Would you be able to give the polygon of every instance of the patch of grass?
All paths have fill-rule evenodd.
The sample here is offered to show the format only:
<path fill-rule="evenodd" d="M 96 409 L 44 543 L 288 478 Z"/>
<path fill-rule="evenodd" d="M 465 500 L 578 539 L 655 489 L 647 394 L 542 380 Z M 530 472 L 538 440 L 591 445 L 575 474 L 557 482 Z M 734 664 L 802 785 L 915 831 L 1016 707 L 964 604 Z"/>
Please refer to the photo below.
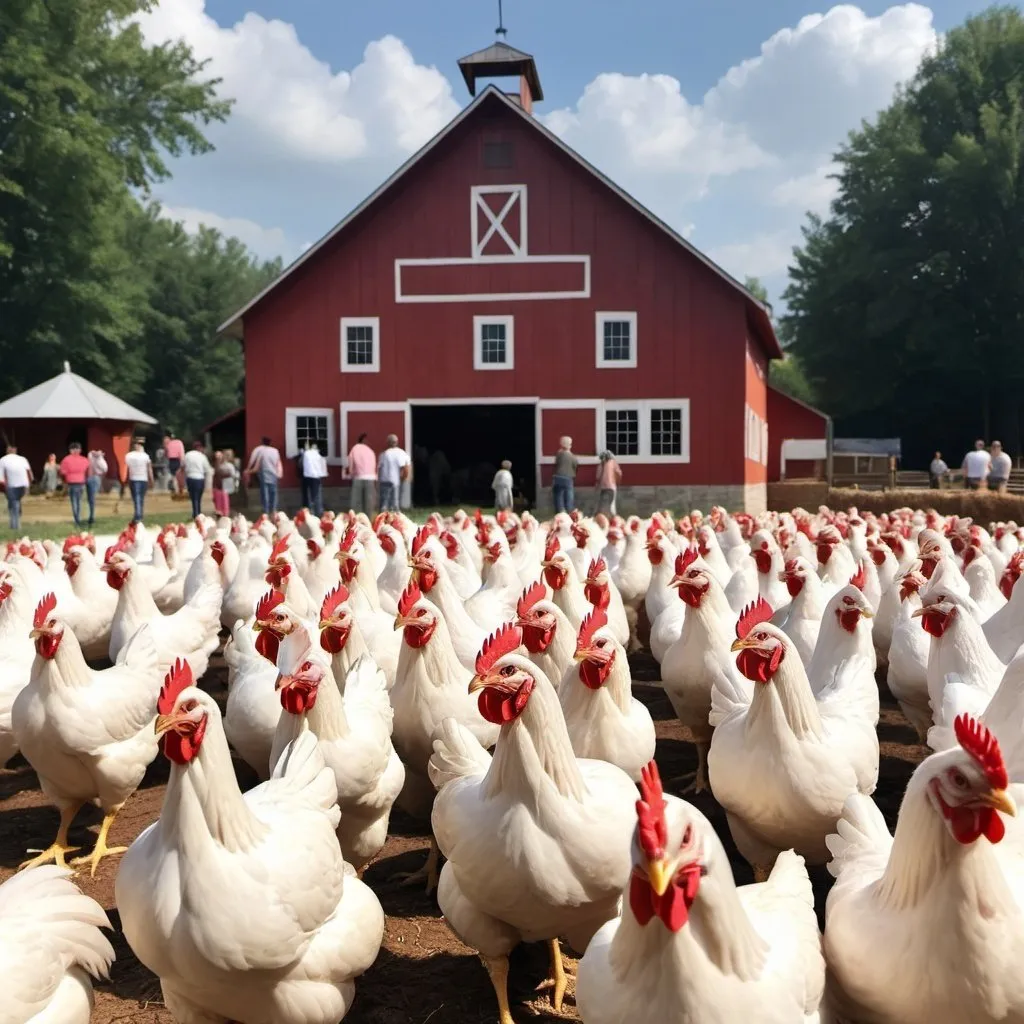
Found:
<path fill-rule="evenodd" d="M 69 515 L 68 522 L 29 522 L 24 516 L 19 530 L 12 530 L 5 526 L 0 529 L 0 542 L 14 541 L 26 536 L 36 540 L 47 540 L 62 541 L 68 536 L 76 532 Z M 131 520 L 130 510 L 128 515 L 115 517 L 101 517 L 96 520 L 90 532 L 96 535 L 118 534 Z M 159 512 L 145 516 L 145 525 L 152 526 L 188 521 L 188 515 L 183 516 L 177 512 Z M 0 502 L 0 516 L 5 515 L 6 509 Z"/>

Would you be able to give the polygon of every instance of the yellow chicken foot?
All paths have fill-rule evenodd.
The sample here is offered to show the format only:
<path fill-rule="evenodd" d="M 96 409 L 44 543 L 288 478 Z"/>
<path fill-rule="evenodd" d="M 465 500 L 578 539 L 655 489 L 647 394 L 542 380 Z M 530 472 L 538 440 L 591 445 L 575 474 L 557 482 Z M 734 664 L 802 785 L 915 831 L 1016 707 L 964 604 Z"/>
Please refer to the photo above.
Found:
<path fill-rule="evenodd" d="M 553 1010 L 557 1013 L 561 1012 L 563 1000 L 567 987 L 567 981 L 569 976 L 565 970 L 559 940 L 555 937 L 548 942 L 551 959 L 551 977 L 542 982 L 537 987 L 536 991 L 542 991 L 548 988 L 553 988 L 552 999 Z"/>
<path fill-rule="evenodd" d="M 440 852 L 435 840 L 432 835 L 430 851 L 425 865 L 419 870 L 409 873 L 399 873 L 392 877 L 403 887 L 407 887 L 426 881 L 426 894 L 430 895 L 437 887 L 439 879 L 440 859 Z"/>
<path fill-rule="evenodd" d="M 772 871 L 772 866 L 766 866 L 752 865 L 755 883 L 762 883 L 767 881 Z"/>
<path fill-rule="evenodd" d="M 507 956 L 492 958 L 485 957 L 481 955 L 481 959 L 487 971 L 497 998 L 499 1009 L 499 1024 L 514 1024 L 509 1005 L 507 989 L 507 984 L 509 968 L 509 961 Z"/>
<path fill-rule="evenodd" d="M 60 822 L 56 838 L 49 848 L 43 851 L 29 850 L 27 852 L 39 855 L 20 864 L 19 870 L 30 868 L 53 862 L 61 868 L 68 868 L 66 855 L 73 852 L 77 852 L 80 848 L 68 846 L 68 832 L 73 821 L 83 803 L 75 803 L 60 810 Z"/>
<path fill-rule="evenodd" d="M 709 785 L 707 769 L 707 756 L 709 744 L 701 742 L 695 744 L 698 757 L 698 767 L 696 772 L 677 777 L 669 782 L 670 786 L 686 782 L 680 793 L 699 793 L 709 790 Z"/>
<path fill-rule="evenodd" d="M 83 865 L 87 863 L 91 865 L 90 876 L 95 877 L 98 865 L 103 858 L 125 852 L 128 847 L 107 847 L 107 838 L 110 828 L 120 808 L 105 816 L 102 822 L 96 843 L 91 854 L 84 857 L 78 858 L 71 862 L 73 866 Z"/>

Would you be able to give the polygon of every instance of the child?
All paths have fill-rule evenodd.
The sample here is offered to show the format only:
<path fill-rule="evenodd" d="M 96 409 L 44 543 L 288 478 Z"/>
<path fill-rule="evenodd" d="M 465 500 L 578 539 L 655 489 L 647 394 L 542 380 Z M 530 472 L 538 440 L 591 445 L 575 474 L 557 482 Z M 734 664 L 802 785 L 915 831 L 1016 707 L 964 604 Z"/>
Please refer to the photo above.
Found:
<path fill-rule="evenodd" d="M 495 493 L 495 507 L 497 511 L 511 510 L 513 506 L 513 479 L 510 471 L 512 463 L 505 459 L 501 464 L 501 468 L 497 472 L 492 482 L 492 488 Z"/>

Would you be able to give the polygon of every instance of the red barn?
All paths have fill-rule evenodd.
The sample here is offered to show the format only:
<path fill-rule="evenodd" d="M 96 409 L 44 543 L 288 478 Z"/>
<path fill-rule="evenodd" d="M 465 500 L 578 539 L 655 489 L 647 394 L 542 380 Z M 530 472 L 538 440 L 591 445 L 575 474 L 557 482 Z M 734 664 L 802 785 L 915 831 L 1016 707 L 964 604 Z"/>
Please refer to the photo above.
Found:
<path fill-rule="evenodd" d="M 824 413 L 803 402 L 769 386 L 767 397 L 768 420 L 772 425 L 772 440 L 770 445 L 768 465 L 768 478 L 771 482 L 799 478 L 824 479 L 828 436 L 831 428 L 830 418 Z"/>
<path fill-rule="evenodd" d="M 415 503 L 488 501 L 493 470 L 507 457 L 526 500 L 547 504 L 551 465 L 560 435 L 572 435 L 576 452 L 591 463 L 603 448 L 615 453 L 624 470 L 619 506 L 625 510 L 708 508 L 713 503 L 755 511 L 765 507 L 768 454 L 768 363 L 781 355 L 765 304 L 531 116 L 542 91 L 533 58 L 501 42 L 458 62 L 474 100 L 376 191 L 221 327 L 243 341 L 246 360 L 246 440 L 250 448 L 267 434 L 291 457 L 306 440 L 316 439 L 337 467 L 360 432 L 378 449 L 390 431 L 413 456 Z M 513 94 L 489 84 L 476 96 L 477 79 L 518 76 Z M 595 472 L 584 468 L 577 482 L 578 504 L 586 508 Z M 296 485 L 291 464 L 284 485 Z"/>

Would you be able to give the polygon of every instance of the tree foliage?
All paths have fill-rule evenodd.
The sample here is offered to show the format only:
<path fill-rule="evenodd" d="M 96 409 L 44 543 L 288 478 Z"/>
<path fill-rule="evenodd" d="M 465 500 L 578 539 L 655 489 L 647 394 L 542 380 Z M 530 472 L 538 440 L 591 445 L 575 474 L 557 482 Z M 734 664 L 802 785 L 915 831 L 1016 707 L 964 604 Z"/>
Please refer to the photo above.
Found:
<path fill-rule="evenodd" d="M 1015 451 L 1021 451 L 1020 412 L 1024 362 L 1020 357 L 1024 278 L 1024 18 L 1016 8 L 996 7 L 954 29 L 877 119 L 853 133 L 837 156 L 839 191 L 828 219 L 810 217 L 791 270 L 782 332 L 823 406 L 839 419 L 839 428 L 865 435 L 902 435 L 905 454 L 919 462 L 937 446 L 957 452 L 977 436 L 999 436 Z"/>
<path fill-rule="evenodd" d="M 179 227 L 158 221 L 154 208 L 143 208 L 136 197 L 168 175 L 167 158 L 209 150 L 203 127 L 227 117 L 230 104 L 216 96 L 217 85 L 183 42 L 147 47 L 133 17 L 153 6 L 153 0 L 5 0 L 0 6 L 0 366 L 0 393 L 8 396 L 54 375 L 66 358 L 79 373 L 164 420 L 171 414 L 182 431 L 236 403 L 242 361 L 235 345 L 212 341 L 216 318 L 265 282 L 273 268 L 256 265 L 238 243 L 207 232 L 190 241 Z M 189 380 L 186 394 L 182 375 L 208 364 L 217 382 Z"/>
<path fill-rule="evenodd" d="M 812 404 L 815 400 L 814 390 L 807 379 L 799 360 L 794 353 L 788 351 L 786 337 L 779 325 L 775 325 L 785 357 L 781 360 L 771 361 L 769 369 L 769 383 L 774 388 L 801 401 Z M 746 289 L 766 304 L 768 300 L 767 290 L 757 276 L 747 276 L 744 282 Z"/>

